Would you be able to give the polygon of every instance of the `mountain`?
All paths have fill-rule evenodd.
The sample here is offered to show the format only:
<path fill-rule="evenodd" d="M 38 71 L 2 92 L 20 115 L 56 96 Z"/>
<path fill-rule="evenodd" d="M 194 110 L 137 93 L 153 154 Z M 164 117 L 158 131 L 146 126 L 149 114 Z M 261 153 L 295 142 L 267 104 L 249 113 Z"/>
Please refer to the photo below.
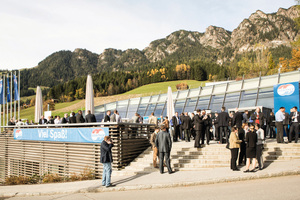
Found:
<path fill-rule="evenodd" d="M 50 55 L 33 68 L 21 70 L 22 86 L 25 90 L 29 87 L 35 87 L 38 85 L 47 86 L 51 86 L 71 80 L 79 76 L 85 76 L 88 74 L 95 74 L 107 71 L 127 71 L 141 69 L 142 66 L 147 67 L 152 64 L 163 62 L 174 63 L 186 62 L 192 60 L 201 60 L 214 63 L 223 64 L 231 62 L 240 54 L 266 48 L 279 48 L 285 50 L 284 47 L 290 47 L 292 42 L 299 36 L 299 31 L 294 19 L 299 17 L 298 7 L 294 6 L 287 9 L 280 8 L 276 13 L 267 14 L 259 10 L 254 13 L 248 18 L 243 20 L 236 29 L 231 32 L 220 27 L 213 26 L 209 26 L 204 33 L 193 31 L 180 30 L 172 33 L 165 38 L 153 41 L 144 50 L 130 49 L 124 51 L 110 48 L 103 51 L 100 55 L 91 52 L 85 49 L 76 49 L 73 51 L 62 51 L 56 52 Z"/>

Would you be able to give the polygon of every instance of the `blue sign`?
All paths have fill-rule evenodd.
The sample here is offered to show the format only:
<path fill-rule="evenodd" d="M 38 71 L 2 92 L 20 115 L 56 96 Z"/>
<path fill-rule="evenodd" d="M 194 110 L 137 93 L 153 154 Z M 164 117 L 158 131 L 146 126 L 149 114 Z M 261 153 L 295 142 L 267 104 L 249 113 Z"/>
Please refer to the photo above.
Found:
<path fill-rule="evenodd" d="M 64 142 L 69 142 L 92 143 L 100 143 L 103 141 L 104 137 L 109 135 L 109 128 L 107 127 L 98 127 L 96 128 L 38 128 L 18 129 L 14 129 L 14 139 L 17 140 L 28 140 L 41 141 Z"/>
<path fill-rule="evenodd" d="M 290 82 L 292 83 L 287 83 L 275 85 L 274 88 L 274 108 L 275 114 L 279 109 L 281 107 L 285 107 L 287 113 L 288 112 L 289 114 L 290 109 L 296 106 L 299 108 L 299 82 Z"/>

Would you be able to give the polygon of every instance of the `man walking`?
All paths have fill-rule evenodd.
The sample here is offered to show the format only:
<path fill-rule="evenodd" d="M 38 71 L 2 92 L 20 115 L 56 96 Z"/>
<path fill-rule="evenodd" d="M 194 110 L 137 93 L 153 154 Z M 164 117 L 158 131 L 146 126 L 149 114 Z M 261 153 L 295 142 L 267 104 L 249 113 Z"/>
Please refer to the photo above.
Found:
<path fill-rule="evenodd" d="M 113 161 L 111 148 L 114 146 L 112 141 L 111 140 L 110 136 L 105 136 L 104 139 L 101 144 L 101 156 L 100 161 L 103 165 L 102 185 L 102 186 L 111 187 L 115 186 L 111 184 L 111 178 L 112 168 L 111 164 Z"/>
<path fill-rule="evenodd" d="M 285 114 L 284 116 L 285 109 L 284 107 L 280 107 L 280 109 L 276 112 L 275 117 L 276 123 L 275 123 L 277 130 L 277 134 L 276 139 L 277 137 L 277 143 L 282 143 L 284 142 L 283 137 L 283 121 L 285 118 Z"/>
<path fill-rule="evenodd" d="M 160 159 L 159 165 L 160 173 L 163 174 L 164 172 L 164 164 L 163 166 L 164 161 L 165 161 L 169 174 L 173 173 L 170 164 L 170 154 L 172 146 L 172 143 L 170 135 L 166 130 L 166 128 L 164 124 L 161 124 L 160 127 L 161 130 L 157 135 L 155 142 L 156 147 L 158 148 L 159 154 L 159 161 Z"/>
<path fill-rule="evenodd" d="M 300 116 L 298 110 L 297 112 L 297 108 L 296 106 L 292 108 L 292 112 L 290 114 L 291 124 L 289 134 L 289 143 L 291 143 L 293 138 L 293 131 L 295 134 L 295 143 L 299 142 L 298 141 L 299 133 L 299 128 Z"/>

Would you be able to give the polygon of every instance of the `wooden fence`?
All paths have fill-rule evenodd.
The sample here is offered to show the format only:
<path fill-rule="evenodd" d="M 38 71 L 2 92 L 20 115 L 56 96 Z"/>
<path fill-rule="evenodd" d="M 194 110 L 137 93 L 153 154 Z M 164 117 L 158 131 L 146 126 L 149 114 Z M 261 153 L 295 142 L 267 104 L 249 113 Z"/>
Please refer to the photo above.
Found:
<path fill-rule="evenodd" d="M 101 178 L 102 172 L 102 165 L 100 162 L 100 144 L 96 143 L 82 143 L 60 142 L 38 141 L 14 140 L 13 135 L 13 128 L 5 127 L 5 129 L 0 135 L 0 181 L 3 181 L 6 177 L 14 175 L 15 176 L 26 175 L 24 176 L 41 175 L 51 173 L 59 174 L 61 176 L 68 177 L 74 173 L 82 173 L 85 169 L 94 170 L 96 178 Z M 126 166 L 146 149 L 150 146 L 149 140 L 151 134 L 154 130 L 154 125 L 146 124 L 118 123 L 96 123 L 92 124 L 76 124 L 76 127 L 87 127 L 94 126 L 109 127 L 109 134 L 114 142 L 114 146 L 112 150 L 113 156 L 113 170 L 119 170 Z M 20 128 L 41 128 L 41 126 L 23 126 Z M 48 125 L 45 129 L 52 126 Z M 72 127 L 69 123 L 68 127 Z"/>

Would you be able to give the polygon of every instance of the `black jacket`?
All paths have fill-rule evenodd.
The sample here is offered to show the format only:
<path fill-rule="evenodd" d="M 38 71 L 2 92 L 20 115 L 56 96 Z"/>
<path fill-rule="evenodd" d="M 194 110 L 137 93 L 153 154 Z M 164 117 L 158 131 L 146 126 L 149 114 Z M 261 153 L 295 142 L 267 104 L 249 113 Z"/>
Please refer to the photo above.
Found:
<path fill-rule="evenodd" d="M 14 126 L 16 124 L 13 122 L 9 121 L 8 124 L 8 126 Z M 40 120 L 41 120 L 41 119 L 40 118 Z"/>
<path fill-rule="evenodd" d="M 246 134 L 246 138 L 245 142 L 247 143 L 247 147 L 254 148 L 256 147 L 257 139 L 257 135 L 255 131 L 253 132 L 251 131 Z"/>
<path fill-rule="evenodd" d="M 110 122 L 110 116 L 106 115 L 104 119 L 104 122 Z"/>
<path fill-rule="evenodd" d="M 62 124 L 68 123 L 68 120 L 67 119 L 63 117 L 61 121 Z"/>
<path fill-rule="evenodd" d="M 272 115 L 270 115 L 267 120 L 267 124 L 270 126 L 275 126 L 275 115 L 270 116 Z"/>
<path fill-rule="evenodd" d="M 173 115 L 172 120 L 173 127 L 179 126 L 180 125 L 180 121 L 181 121 L 179 116 L 178 119 L 178 125 L 177 122 L 176 116 L 174 116 Z"/>
<path fill-rule="evenodd" d="M 96 121 L 96 119 L 94 114 L 89 114 L 85 116 L 85 119 L 87 123 L 97 122 Z"/>
<path fill-rule="evenodd" d="M 231 125 L 238 127 L 236 128 L 241 128 L 242 127 L 243 119 L 243 114 L 240 112 L 236 112 L 233 116 L 233 124 Z"/>
<path fill-rule="evenodd" d="M 219 113 L 218 116 L 218 126 L 221 127 L 228 127 L 229 123 L 229 118 L 230 118 L 228 113 L 224 111 L 224 112 Z"/>
<path fill-rule="evenodd" d="M 284 112 L 285 118 L 283 121 L 283 125 L 289 125 L 290 123 L 290 115 L 286 112 L 285 114 Z"/>
<path fill-rule="evenodd" d="M 54 119 L 53 118 L 48 121 L 47 120 L 47 124 L 54 124 Z"/>
<path fill-rule="evenodd" d="M 73 116 L 69 118 L 69 123 L 76 123 L 76 116 Z"/>
<path fill-rule="evenodd" d="M 185 129 L 191 129 L 192 123 L 192 121 L 190 117 L 189 116 L 186 116 L 182 117 L 183 122 L 182 120 L 182 128 Z"/>
<path fill-rule="evenodd" d="M 157 135 L 155 142 L 156 147 L 157 147 L 159 152 L 170 153 L 172 147 L 172 143 L 170 134 L 169 133 L 164 131 L 160 131 Z"/>
<path fill-rule="evenodd" d="M 77 114 L 76 119 L 76 123 L 84 123 L 85 121 L 85 120 L 81 114 Z"/>
<path fill-rule="evenodd" d="M 291 118 L 294 116 L 294 112 L 291 112 L 289 118 L 290 116 L 290 121 L 291 123 L 295 120 Z M 297 118 L 298 124 L 300 121 L 300 114 L 298 111 L 297 113 Z"/>
<path fill-rule="evenodd" d="M 197 131 L 201 131 L 203 129 L 204 121 L 202 120 L 202 116 L 197 115 L 196 114 L 194 118 L 195 130 Z"/>
<path fill-rule="evenodd" d="M 100 162 L 103 163 L 109 163 L 113 162 L 112 153 L 112 151 L 111 150 L 114 145 L 112 144 L 108 144 L 107 142 L 103 140 L 101 144 L 101 153 Z"/>
<path fill-rule="evenodd" d="M 43 124 L 42 121 L 42 119 L 41 118 L 39 121 L 39 124 Z M 48 123 L 47 122 L 47 120 L 45 119 L 43 119 L 44 120 L 44 124 Z"/>

